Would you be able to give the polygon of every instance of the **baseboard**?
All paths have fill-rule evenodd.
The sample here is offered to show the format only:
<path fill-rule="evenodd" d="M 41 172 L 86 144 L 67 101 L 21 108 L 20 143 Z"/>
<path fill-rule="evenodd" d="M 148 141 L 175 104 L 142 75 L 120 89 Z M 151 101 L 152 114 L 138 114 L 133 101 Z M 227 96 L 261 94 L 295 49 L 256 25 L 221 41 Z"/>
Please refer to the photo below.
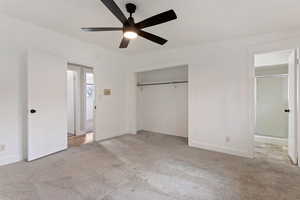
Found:
<path fill-rule="evenodd" d="M 14 163 L 17 162 L 21 161 L 24 159 L 20 156 L 16 155 L 11 155 L 7 156 L 0 156 L 0 166 L 1 166 Z"/>
<path fill-rule="evenodd" d="M 200 142 L 194 141 L 189 140 L 189 146 L 206 150 L 211 151 L 222 153 L 238 156 L 243 157 L 249 158 L 253 158 L 253 154 L 252 154 L 248 152 L 244 152 L 239 150 L 223 147 L 215 146 L 216 145 L 205 144 Z"/>
<path fill-rule="evenodd" d="M 281 138 L 277 138 L 273 137 L 263 136 L 255 135 L 254 138 L 255 141 L 265 143 L 272 144 L 283 145 L 287 145 L 288 143 L 288 139 Z"/>
<path fill-rule="evenodd" d="M 101 142 L 117 138 L 124 135 L 132 135 L 132 133 L 122 133 L 120 134 L 112 134 L 108 136 L 103 136 L 105 137 L 102 136 L 97 138 L 96 136 L 95 140 L 97 142 Z M 111 136 L 112 135 L 114 136 Z"/>
<path fill-rule="evenodd" d="M 135 135 L 139 132 L 136 130 L 132 130 L 130 131 L 126 131 L 125 135 L 126 134 Z"/>
<path fill-rule="evenodd" d="M 83 131 L 79 131 L 77 132 L 76 132 L 75 136 L 78 136 L 83 135 L 89 132 L 85 131 L 87 132 Z"/>
<path fill-rule="evenodd" d="M 138 130 L 137 133 L 140 132 L 147 132 L 160 134 L 172 136 L 186 138 L 188 138 L 188 136 L 179 135 L 172 133 L 162 132 L 154 131 L 146 130 L 142 129 L 144 130 Z"/>

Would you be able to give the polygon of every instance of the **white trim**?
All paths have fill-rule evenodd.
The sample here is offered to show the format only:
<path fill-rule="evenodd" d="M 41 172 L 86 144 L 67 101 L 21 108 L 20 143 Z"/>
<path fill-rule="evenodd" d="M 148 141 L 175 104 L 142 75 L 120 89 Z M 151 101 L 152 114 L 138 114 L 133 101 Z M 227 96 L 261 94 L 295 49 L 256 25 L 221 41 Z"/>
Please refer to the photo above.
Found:
<path fill-rule="evenodd" d="M 288 39 L 277 41 L 272 42 L 264 44 L 260 44 L 258 45 L 256 44 L 248 47 L 248 65 L 250 80 L 250 89 L 251 93 L 249 97 L 251 102 L 251 107 L 249 111 L 250 121 L 251 126 L 250 127 L 252 134 L 254 134 L 255 126 L 255 104 L 256 106 L 255 97 L 255 93 L 253 94 L 252 92 L 255 92 L 255 84 L 256 79 L 255 74 L 255 69 L 254 58 L 255 54 L 266 53 L 283 50 L 294 49 L 298 49 L 299 47 L 299 40 L 296 38 L 291 38 L 289 39 Z M 300 160 L 300 145 L 298 145 L 298 160 Z M 300 144 L 300 137 L 299 136 L 296 143 Z M 298 117 L 297 127 L 300 123 L 300 119 Z M 254 138 L 253 140 L 253 153 L 254 151 Z M 297 135 L 300 135 L 300 133 L 297 129 Z M 298 76 L 297 81 L 299 81 L 299 73 Z M 300 166 L 300 162 L 298 162 L 299 168 Z M 299 94 L 299 87 L 298 89 L 298 96 Z M 299 110 L 298 109 L 297 114 L 299 114 Z"/>
<path fill-rule="evenodd" d="M 246 152 L 234 149 L 224 147 L 214 146 L 216 145 L 205 144 L 200 142 L 194 141 L 189 140 L 189 146 L 192 147 L 198 148 L 206 150 L 211 151 L 222 153 L 238 156 L 243 157 L 249 158 L 253 158 L 253 154 L 249 152 Z"/>
<path fill-rule="evenodd" d="M 105 134 L 101 133 L 103 134 L 95 135 L 94 141 L 96 142 L 100 142 L 113 139 L 121 136 L 129 134 L 130 135 L 135 135 L 137 134 L 125 133 L 107 133 Z M 113 135 L 115 136 L 112 136 Z"/>
<path fill-rule="evenodd" d="M 300 168 L 300 86 L 299 88 L 300 80 L 300 68 L 299 70 L 300 64 L 299 66 L 300 50 L 298 46 L 296 49 L 296 61 L 297 59 L 296 66 L 296 83 L 297 87 L 296 96 L 296 111 L 297 109 L 296 118 L 296 131 L 296 148 L 298 152 L 297 161 L 298 161 L 298 165 Z"/>
<path fill-rule="evenodd" d="M 81 88 L 81 77 L 82 71 L 80 67 L 79 66 L 68 63 L 68 70 L 72 71 L 76 73 L 75 78 L 74 85 L 75 83 L 75 105 L 76 107 L 75 112 L 76 118 L 75 116 L 76 121 L 75 126 L 75 135 L 80 135 L 85 133 L 81 133 L 81 127 L 82 127 L 81 123 L 82 119 L 81 98 L 82 93 Z"/>
<path fill-rule="evenodd" d="M 21 161 L 24 159 L 19 155 L 8 155 L 6 156 L 0 156 L 0 166 L 1 166 L 14 163 L 17 162 Z"/>
<path fill-rule="evenodd" d="M 254 138 L 254 139 L 256 142 L 260 142 L 270 144 L 285 145 L 289 144 L 288 143 L 288 139 L 283 138 L 279 138 L 266 136 L 255 135 Z"/>
<path fill-rule="evenodd" d="M 271 78 L 276 77 L 274 78 L 278 77 L 276 78 L 281 77 L 288 77 L 288 74 L 270 74 L 270 75 L 256 76 L 256 78 Z"/>
<path fill-rule="evenodd" d="M 83 70 L 83 86 L 82 90 L 83 104 L 83 116 L 82 116 L 84 121 L 83 122 L 83 129 L 86 133 L 89 132 L 95 131 L 96 123 L 96 113 L 95 106 L 97 107 L 96 103 L 97 93 L 96 81 L 95 74 L 92 67 L 91 69 L 88 68 L 82 68 Z M 86 93 L 87 85 L 94 85 L 95 87 L 95 95 L 93 111 L 93 126 L 92 128 L 88 127 L 87 112 L 86 106 L 87 100 Z M 86 78 L 86 74 L 89 73 L 93 74 L 94 80 L 94 84 L 88 84 Z"/>
<path fill-rule="evenodd" d="M 94 84 L 96 88 L 96 90 L 94 106 L 97 106 L 97 92 L 96 75 L 94 71 L 94 67 L 87 66 L 85 65 L 77 64 L 69 62 L 68 65 L 68 70 L 76 72 L 76 78 L 77 80 L 75 81 L 76 85 L 76 99 L 75 97 L 76 105 L 76 124 L 76 134 L 77 136 L 88 133 L 89 132 L 96 132 L 96 122 L 97 116 L 95 108 L 94 111 L 94 117 L 93 121 L 94 126 L 92 129 L 88 129 L 87 127 L 86 112 L 86 95 L 85 97 L 86 91 L 86 73 L 93 73 L 94 77 Z"/>
<path fill-rule="evenodd" d="M 138 130 L 137 133 L 140 132 L 148 132 L 155 133 L 163 135 L 173 136 L 177 137 L 186 138 L 187 140 L 188 136 L 188 131 L 187 134 L 185 136 L 177 134 L 174 132 L 175 133 L 165 132 L 161 132 L 153 130 L 152 131 L 150 130 L 140 129 L 142 130 Z"/>

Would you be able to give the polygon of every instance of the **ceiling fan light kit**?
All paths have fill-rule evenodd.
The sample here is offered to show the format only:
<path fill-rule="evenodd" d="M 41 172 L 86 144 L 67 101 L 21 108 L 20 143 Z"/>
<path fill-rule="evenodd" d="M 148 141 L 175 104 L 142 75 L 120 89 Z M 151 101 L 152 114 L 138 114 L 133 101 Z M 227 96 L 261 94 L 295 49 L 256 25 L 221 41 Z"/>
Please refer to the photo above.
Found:
<path fill-rule="evenodd" d="M 135 13 L 136 9 L 136 5 L 131 3 L 126 4 L 126 10 L 130 15 L 127 19 L 121 10 L 113 0 L 101 0 L 102 2 L 123 25 L 123 27 L 98 27 L 82 28 L 81 30 L 90 32 L 107 31 L 123 31 L 123 37 L 119 48 L 127 48 L 129 44 L 130 40 L 137 38 L 139 36 L 158 44 L 163 45 L 167 42 L 167 40 L 158 36 L 142 30 L 142 29 L 153 26 L 168 22 L 169 21 L 177 19 L 177 16 L 173 9 L 151 17 L 135 24 L 134 18 L 131 16 Z"/>
<path fill-rule="evenodd" d="M 130 39 L 136 39 L 137 37 L 138 36 L 136 32 L 132 31 L 125 31 L 123 35 L 125 38 Z"/>

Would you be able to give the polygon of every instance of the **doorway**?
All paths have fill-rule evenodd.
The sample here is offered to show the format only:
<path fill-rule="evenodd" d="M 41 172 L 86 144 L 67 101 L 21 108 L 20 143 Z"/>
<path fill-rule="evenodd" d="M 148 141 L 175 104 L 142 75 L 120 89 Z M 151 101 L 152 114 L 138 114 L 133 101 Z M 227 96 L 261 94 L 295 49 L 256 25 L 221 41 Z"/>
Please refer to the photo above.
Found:
<path fill-rule="evenodd" d="M 96 87 L 94 77 L 94 73 L 92 72 L 86 72 L 85 75 L 85 100 L 85 119 L 84 117 L 85 123 L 85 131 L 88 132 L 93 132 L 95 128 L 94 121 L 95 116 L 95 112 L 94 112 L 96 108 L 95 101 L 96 97 L 95 95 L 96 91 Z"/>
<path fill-rule="evenodd" d="M 75 136 L 78 131 L 77 124 L 79 122 L 77 118 L 79 115 L 77 106 L 79 98 L 77 96 L 79 93 L 78 89 L 78 85 L 76 83 L 78 79 L 78 74 L 76 71 L 72 70 L 68 70 L 67 73 L 67 93 L 68 121 L 68 137 Z"/>
<path fill-rule="evenodd" d="M 255 157 L 260 159 L 287 164 L 297 164 L 298 160 L 296 129 L 296 117 L 297 111 L 295 99 L 297 95 L 296 88 L 296 69 L 294 60 L 295 50 L 285 50 L 283 51 L 279 51 L 260 54 L 255 54 L 255 122 L 255 132 L 254 137 Z"/>
<path fill-rule="evenodd" d="M 68 138 L 69 146 L 80 146 L 78 145 L 89 143 L 94 141 L 95 122 L 95 111 L 96 87 L 94 74 L 92 68 L 84 66 L 73 64 L 68 64 L 67 77 L 67 96 L 68 118 Z"/>

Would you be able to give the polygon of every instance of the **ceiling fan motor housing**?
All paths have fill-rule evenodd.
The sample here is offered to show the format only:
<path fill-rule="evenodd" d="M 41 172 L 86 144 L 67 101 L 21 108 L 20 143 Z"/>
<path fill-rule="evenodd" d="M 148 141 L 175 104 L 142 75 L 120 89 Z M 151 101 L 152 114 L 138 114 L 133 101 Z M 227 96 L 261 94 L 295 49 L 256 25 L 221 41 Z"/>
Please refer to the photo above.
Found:
<path fill-rule="evenodd" d="M 132 3 L 127 3 L 126 5 L 126 9 L 129 14 L 130 12 L 130 17 L 129 17 L 127 22 L 125 23 L 123 28 L 123 32 L 128 32 L 126 31 L 133 32 L 137 32 L 137 30 L 135 26 L 135 22 L 133 17 L 132 16 L 133 12 L 134 14 L 136 10 L 136 5 Z"/>
<path fill-rule="evenodd" d="M 130 12 L 130 17 L 134 12 L 135 14 L 136 9 L 136 5 L 132 3 L 127 3 L 126 5 L 126 9 L 129 14 Z"/>
<path fill-rule="evenodd" d="M 128 17 L 124 14 L 117 4 L 112 0 L 100 0 L 122 24 L 122 27 L 94 27 L 82 28 L 83 31 L 95 32 L 96 31 L 123 31 L 123 37 L 119 48 L 127 48 L 131 39 L 135 39 L 138 36 L 142 37 L 153 42 L 157 44 L 164 45 L 167 41 L 167 40 L 158 36 L 143 30 L 145 28 L 154 26 L 168 22 L 177 19 L 177 16 L 174 10 L 169 10 L 165 12 L 155 15 L 136 23 L 132 15 L 136 12 L 137 6 L 132 3 L 126 3 L 126 9 L 130 16 Z"/>

